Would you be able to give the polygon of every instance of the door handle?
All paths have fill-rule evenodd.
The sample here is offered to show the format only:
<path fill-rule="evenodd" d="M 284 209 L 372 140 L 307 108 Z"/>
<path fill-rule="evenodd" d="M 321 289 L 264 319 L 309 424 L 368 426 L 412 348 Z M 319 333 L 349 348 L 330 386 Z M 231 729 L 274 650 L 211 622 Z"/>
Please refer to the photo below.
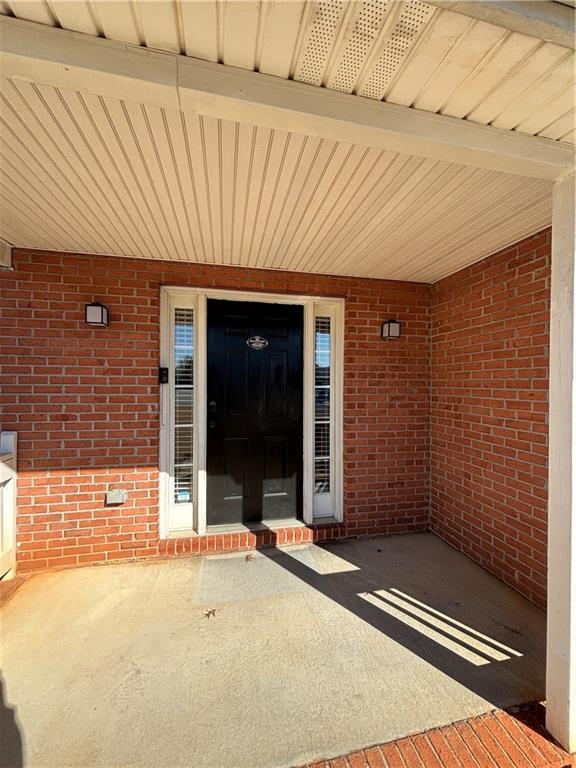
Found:
<path fill-rule="evenodd" d="M 208 405 L 208 412 L 209 417 L 208 427 L 213 430 L 216 426 L 216 419 L 218 411 L 217 405 L 215 401 L 211 401 Z"/>

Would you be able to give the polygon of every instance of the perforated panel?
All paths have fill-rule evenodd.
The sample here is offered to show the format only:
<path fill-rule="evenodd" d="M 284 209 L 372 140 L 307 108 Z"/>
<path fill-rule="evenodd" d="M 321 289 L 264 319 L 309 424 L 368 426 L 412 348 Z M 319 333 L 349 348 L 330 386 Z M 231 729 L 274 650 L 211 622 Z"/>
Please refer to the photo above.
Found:
<path fill-rule="evenodd" d="M 390 5 L 389 0 L 366 0 L 361 6 L 360 12 L 357 17 L 351 33 L 343 47 L 343 52 L 335 62 L 334 71 L 327 84 L 331 88 L 351 93 L 356 84 L 364 62 L 371 50 L 382 28 L 383 22 Z"/>
<path fill-rule="evenodd" d="M 303 43 L 295 74 L 295 79 L 310 84 L 321 85 L 326 67 L 336 36 L 344 9 L 345 3 L 340 0 L 325 2 L 314 3 L 315 9 L 309 31 Z"/>
<path fill-rule="evenodd" d="M 432 7 L 417 0 L 411 0 L 406 3 L 390 38 L 374 68 L 358 91 L 360 95 L 379 100 L 383 98 L 388 87 L 418 36 L 434 12 Z"/>

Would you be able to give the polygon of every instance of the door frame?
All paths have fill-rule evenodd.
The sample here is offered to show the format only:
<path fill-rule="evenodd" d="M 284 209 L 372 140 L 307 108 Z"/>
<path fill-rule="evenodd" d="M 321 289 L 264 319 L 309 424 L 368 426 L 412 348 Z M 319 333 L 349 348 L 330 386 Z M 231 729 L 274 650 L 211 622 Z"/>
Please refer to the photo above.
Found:
<path fill-rule="evenodd" d="M 303 389 L 303 514 L 304 525 L 323 519 L 343 522 L 343 459 L 342 452 L 343 399 L 344 319 L 345 299 L 339 298 L 172 286 L 162 286 L 160 296 L 160 366 L 169 369 L 169 384 L 160 384 L 160 444 L 159 457 L 160 485 L 159 526 L 161 539 L 204 535 L 207 531 L 206 511 L 207 377 L 207 299 L 302 305 L 304 310 Z M 174 401 L 172 385 L 174 367 L 173 320 L 174 308 L 188 308 L 194 311 L 193 339 L 194 343 L 193 482 L 192 502 L 173 504 L 173 445 Z M 331 492 L 322 499 L 315 498 L 313 483 L 314 444 L 314 322 L 316 316 L 331 317 L 331 447 L 333 452 L 331 464 Z M 238 526 L 231 526 L 230 530 L 238 530 Z"/>

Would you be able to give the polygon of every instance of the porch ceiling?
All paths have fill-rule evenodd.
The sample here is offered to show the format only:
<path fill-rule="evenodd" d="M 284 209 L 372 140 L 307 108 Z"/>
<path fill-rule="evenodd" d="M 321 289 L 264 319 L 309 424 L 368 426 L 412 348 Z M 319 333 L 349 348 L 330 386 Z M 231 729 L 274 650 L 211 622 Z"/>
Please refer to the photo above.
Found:
<path fill-rule="evenodd" d="M 43 24 L 4 20 L 5 76 L 0 83 L 0 238 L 14 246 L 433 282 L 551 224 L 551 182 L 567 163 L 574 135 L 573 52 L 567 48 L 414 0 L 403 2 L 175 2 L 0 2 L 0 11 Z M 49 25 L 268 73 L 274 77 L 147 51 L 50 29 Z M 396 140 L 413 115 L 420 124 Z M 323 100 L 315 116 L 309 104 Z M 446 153 L 444 146 L 455 140 L 455 150 Z M 492 159 L 483 167 L 483 151 Z"/>
<path fill-rule="evenodd" d="M 91 35 L 233 66 L 400 105 L 557 140 L 574 143 L 574 52 L 569 48 L 481 20 L 504 18 L 493 10 L 502 3 L 473 2 L 471 6 L 493 6 L 477 18 L 440 7 L 463 8 L 468 3 L 439 0 L 429 4 L 416 0 L 288 0 L 236 0 L 228 3 L 217 0 L 162 0 L 153 3 L 146 0 L 74 0 L 1 0 L 0 13 Z M 539 12 L 557 15 L 566 30 L 556 40 L 572 40 L 574 10 L 555 3 L 539 2 Z M 463 13 L 479 15 L 478 8 Z"/>
<path fill-rule="evenodd" d="M 1 237 L 21 247 L 89 252 L 410 280 L 432 281 L 548 225 L 552 207 L 550 182 L 222 120 L 5 78 L 1 85 L 3 134 L 0 176 L 2 207 Z"/>

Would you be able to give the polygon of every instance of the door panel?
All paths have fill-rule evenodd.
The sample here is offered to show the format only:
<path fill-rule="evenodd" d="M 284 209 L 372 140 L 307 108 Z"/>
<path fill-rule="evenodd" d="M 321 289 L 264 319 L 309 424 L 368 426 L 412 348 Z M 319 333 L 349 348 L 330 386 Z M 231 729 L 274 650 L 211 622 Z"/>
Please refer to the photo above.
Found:
<path fill-rule="evenodd" d="M 207 472 L 207 525 L 242 523 L 301 517 L 302 493 L 303 310 L 302 306 L 208 300 Z"/>

